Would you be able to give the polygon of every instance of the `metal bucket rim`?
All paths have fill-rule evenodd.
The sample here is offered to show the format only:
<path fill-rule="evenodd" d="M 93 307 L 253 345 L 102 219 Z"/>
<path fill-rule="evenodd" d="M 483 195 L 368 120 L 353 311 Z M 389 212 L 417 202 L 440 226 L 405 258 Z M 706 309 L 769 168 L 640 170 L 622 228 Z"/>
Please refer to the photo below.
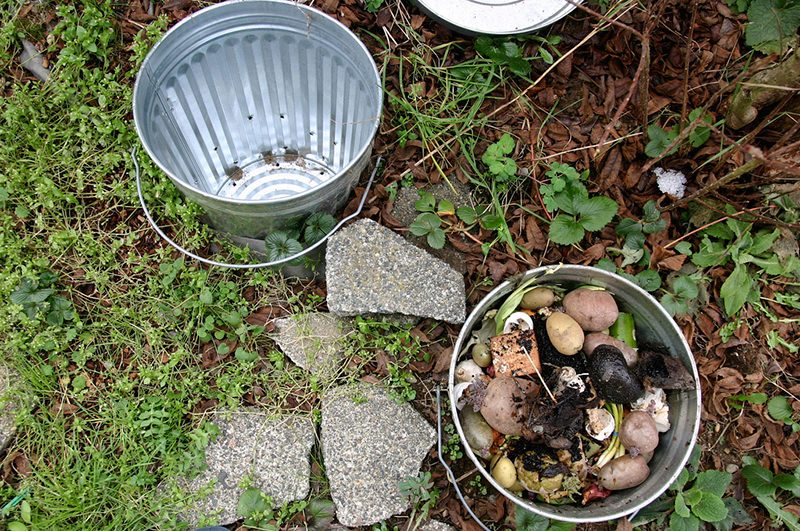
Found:
<path fill-rule="evenodd" d="M 686 448 L 684 454 L 667 481 L 656 492 L 626 508 L 598 517 L 591 517 L 591 505 L 585 507 L 588 516 L 575 517 L 551 512 L 517 496 L 501 486 L 489 473 L 481 459 L 477 457 L 466 440 L 453 396 L 455 380 L 455 368 L 459 360 L 459 356 L 464 344 L 475 325 L 476 319 L 480 319 L 484 313 L 500 301 L 494 301 L 487 307 L 487 302 L 506 290 L 510 293 L 516 285 L 532 277 L 560 270 L 582 272 L 590 272 L 595 276 L 615 279 L 656 305 L 665 315 L 669 316 L 657 300 L 639 286 L 619 275 L 595 267 L 579 265 L 559 264 L 539 267 L 526 271 L 517 283 L 507 279 L 484 296 L 465 320 L 455 344 L 450 364 L 448 379 L 448 394 L 451 416 L 464 450 L 485 480 L 489 481 L 495 489 L 518 505 L 533 513 L 557 520 L 575 523 L 585 523 L 602 522 L 625 517 L 647 506 L 664 493 L 677 478 L 689 460 L 699 432 L 702 408 L 700 382 L 695 359 L 690 347 L 677 324 L 670 316 L 669 322 L 671 330 L 680 338 L 681 346 L 692 362 L 689 368 L 696 384 L 695 392 L 697 399 L 694 424 L 690 436 L 690 443 Z"/>
<path fill-rule="evenodd" d="M 161 39 L 149 51 L 139 68 L 134 84 L 132 95 L 132 108 L 135 130 L 145 152 L 178 188 L 183 187 L 205 198 L 232 205 L 259 205 L 281 204 L 289 200 L 301 200 L 326 188 L 337 184 L 338 178 L 347 173 L 370 151 L 379 127 L 383 108 L 383 92 L 380 74 L 374 59 L 364 43 L 346 26 L 331 16 L 313 7 L 287 0 L 229 0 L 202 9 L 181 20 L 167 31 Z M 179 178 L 163 164 L 150 148 L 150 143 L 146 141 L 139 121 L 137 110 L 141 108 L 137 103 L 137 95 L 140 89 L 141 73 L 172 32 L 183 26 L 195 23 L 198 16 L 205 16 L 212 11 L 229 9 L 233 6 L 246 3 L 277 4 L 289 5 L 319 15 L 339 29 L 350 35 L 368 58 L 378 88 L 377 115 L 372 121 L 369 133 L 369 139 L 352 158 L 350 162 L 339 170 L 329 179 L 303 192 L 286 197 L 263 199 L 242 199 L 216 195 L 202 190 Z"/>

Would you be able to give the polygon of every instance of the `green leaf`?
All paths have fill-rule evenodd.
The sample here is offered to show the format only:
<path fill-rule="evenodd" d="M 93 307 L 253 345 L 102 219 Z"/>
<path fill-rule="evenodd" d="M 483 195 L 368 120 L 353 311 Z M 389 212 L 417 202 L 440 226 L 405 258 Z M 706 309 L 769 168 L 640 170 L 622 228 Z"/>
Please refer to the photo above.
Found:
<path fill-rule="evenodd" d="M 662 296 L 660 303 L 671 316 L 680 315 L 684 315 L 688 313 L 688 305 L 683 299 L 677 300 L 672 294 L 668 293 Z"/>
<path fill-rule="evenodd" d="M 56 291 L 53 289 L 38 289 L 38 281 L 32 279 L 24 278 L 17 287 L 9 296 L 9 300 L 14 304 L 23 305 L 27 303 L 38 303 L 43 302 Z"/>
<path fill-rule="evenodd" d="M 769 497 L 774 495 L 776 491 L 776 487 L 772 482 L 773 476 L 772 472 L 756 464 L 751 464 L 743 467 L 741 471 L 742 476 L 747 480 L 747 487 L 751 494 L 758 496 L 765 496 Z"/>
<path fill-rule="evenodd" d="M 753 0 L 747 12 L 748 22 L 745 33 L 747 45 L 752 47 L 765 54 L 774 53 L 780 51 L 783 42 L 793 36 L 800 25 L 800 4 L 792 0 Z"/>
<path fill-rule="evenodd" d="M 508 57 L 507 62 L 509 69 L 513 73 L 517 75 L 522 77 L 526 76 L 531 73 L 532 68 L 530 64 L 524 59 L 519 57 Z"/>
<path fill-rule="evenodd" d="M 550 240 L 559 245 L 572 245 L 581 241 L 584 236 L 584 227 L 570 215 L 559 213 L 552 221 L 550 225 L 549 236 Z"/>
<path fill-rule="evenodd" d="M 710 492 L 703 492 L 700 500 L 691 507 L 693 514 L 705 522 L 715 522 L 720 521 L 726 518 L 728 514 L 728 510 L 724 503 L 720 497 Z"/>
<path fill-rule="evenodd" d="M 634 278 L 635 283 L 648 292 L 653 292 L 657 290 L 661 287 L 661 280 L 660 276 L 656 271 L 647 269 L 649 270 L 644 270 L 636 274 Z"/>
<path fill-rule="evenodd" d="M 547 531 L 550 524 L 550 520 L 543 516 L 531 512 L 521 507 L 516 507 L 516 527 L 517 531 Z"/>
<path fill-rule="evenodd" d="M 254 352 L 246 350 L 242 347 L 237 347 L 234 353 L 237 360 L 244 363 L 254 361 L 258 358 L 258 354 Z"/>
<path fill-rule="evenodd" d="M 704 492 L 696 488 L 691 488 L 691 489 L 683 493 L 685 501 L 687 505 L 691 506 L 699 502 Z"/>
<path fill-rule="evenodd" d="M 467 206 L 460 206 L 456 211 L 457 217 L 467 224 L 470 225 L 474 223 L 478 220 L 478 215 L 475 209 L 471 207 Z"/>
<path fill-rule="evenodd" d="M 692 299 L 697 297 L 699 293 L 699 290 L 696 282 L 690 277 L 686 275 L 681 275 L 674 280 L 672 284 L 672 290 L 676 296 L 686 299 Z"/>
<path fill-rule="evenodd" d="M 483 227 L 488 230 L 497 230 L 505 225 L 505 218 L 501 216 L 494 214 L 486 214 L 481 217 L 481 222 Z"/>
<path fill-rule="evenodd" d="M 662 155 L 668 146 L 674 141 L 678 134 L 677 130 L 671 129 L 667 132 L 655 124 L 649 126 L 647 130 L 649 141 L 645 148 L 645 154 L 651 158 L 656 158 Z M 667 155 L 672 154 L 677 151 L 678 146 L 676 144 Z"/>
<path fill-rule="evenodd" d="M 789 403 L 788 398 L 782 395 L 779 395 L 771 398 L 767 405 L 769 415 L 776 421 L 784 421 L 791 420 L 793 413 L 793 409 Z"/>
<path fill-rule="evenodd" d="M 23 500 L 20 504 L 20 515 L 23 521 L 28 524 L 31 524 L 31 508 L 30 504 L 27 500 Z"/>
<path fill-rule="evenodd" d="M 283 259 L 296 254 L 302 252 L 303 248 L 301 244 L 295 239 L 291 238 L 283 231 L 272 231 L 265 239 L 265 247 L 268 261 L 275 261 Z M 292 263 L 298 262 L 293 260 Z"/>
<path fill-rule="evenodd" d="M 615 231 L 622 236 L 626 236 L 633 233 L 641 233 L 643 225 L 639 222 L 631 218 L 622 218 L 619 222 L 615 228 Z"/>
<path fill-rule="evenodd" d="M 742 405 L 735 402 L 748 402 L 754 404 L 762 404 L 766 402 L 768 398 L 766 394 L 762 393 L 754 393 L 750 395 L 740 394 L 734 395 L 727 398 L 730 406 L 736 409 L 743 409 Z"/>
<path fill-rule="evenodd" d="M 435 208 L 435 198 L 432 194 L 428 193 L 420 193 L 421 199 L 417 200 L 414 204 L 415 210 L 422 212 L 434 212 Z"/>
<path fill-rule="evenodd" d="M 544 62 L 549 65 L 553 63 L 554 59 L 554 58 L 551 53 L 544 48 L 543 47 L 539 47 L 538 52 L 539 50 L 539 54 Z"/>
<path fill-rule="evenodd" d="M 566 213 L 576 215 L 581 204 L 588 199 L 588 193 L 585 186 L 580 181 L 569 181 L 565 183 L 564 188 L 561 192 L 554 195 L 553 200 L 557 208 Z"/>
<path fill-rule="evenodd" d="M 700 520 L 693 515 L 691 515 L 687 518 L 682 517 L 675 512 L 670 515 L 669 526 L 670 531 L 699 531 Z"/>
<path fill-rule="evenodd" d="M 701 490 L 705 492 L 713 494 L 722 499 L 732 479 L 732 474 L 726 472 L 715 470 L 706 470 L 698 474 L 693 487 Z"/>
<path fill-rule="evenodd" d="M 677 492 L 675 499 L 674 507 L 675 513 L 684 518 L 688 518 L 691 514 L 689 507 L 685 503 L 683 494 L 681 492 Z"/>
<path fill-rule="evenodd" d="M 76 375 L 72 380 L 72 387 L 75 392 L 79 392 L 87 387 L 87 382 L 85 377 L 81 375 Z"/>
<path fill-rule="evenodd" d="M 28 530 L 27 526 L 22 523 L 23 522 L 16 521 L 12 521 L 7 524 L 7 531 L 26 531 Z"/>
<path fill-rule="evenodd" d="M 726 263 L 729 257 L 729 248 L 722 242 L 711 240 L 708 236 L 704 236 L 701 241 L 699 250 L 691 256 L 691 262 L 700 267 L 708 267 L 716 265 L 722 265 Z"/>
<path fill-rule="evenodd" d="M 718 531 L 730 531 L 734 525 L 739 526 L 747 526 L 753 523 L 753 520 L 743 507 L 739 501 L 731 497 L 727 497 L 722 500 L 728 510 L 728 516 L 724 519 L 720 521 L 712 523 L 713 527 Z"/>
<path fill-rule="evenodd" d="M 444 247 L 445 241 L 445 235 L 444 231 L 440 228 L 435 228 L 427 234 L 427 242 L 430 247 L 434 249 L 440 249 Z"/>
<path fill-rule="evenodd" d="M 791 474 L 779 474 L 774 476 L 773 483 L 777 486 L 785 490 L 790 491 L 796 496 L 799 491 L 800 493 L 800 479 Z"/>
<path fill-rule="evenodd" d="M 800 531 L 800 525 L 796 516 L 783 509 L 780 503 L 770 496 L 757 496 L 758 501 L 768 510 L 771 515 L 785 525 L 789 531 Z"/>
<path fill-rule="evenodd" d="M 438 215 L 453 215 L 455 212 L 455 208 L 454 204 L 450 201 L 446 200 L 441 200 L 438 205 L 437 210 Z"/>
<path fill-rule="evenodd" d="M 249 488 L 242 493 L 237 506 L 237 515 L 246 517 L 254 513 L 271 513 L 272 507 L 260 489 L 256 488 Z"/>
<path fill-rule="evenodd" d="M 711 120 L 710 116 L 706 114 L 703 118 L 701 123 L 689 134 L 689 141 L 692 146 L 696 148 L 702 146 L 709 139 L 711 131 L 709 127 L 704 126 L 702 122 L 711 124 Z M 698 107 L 690 112 L 688 117 L 689 123 L 692 123 L 699 118 L 703 110 Z"/>
<path fill-rule="evenodd" d="M 512 136 L 508 133 L 504 133 L 501 137 L 495 144 L 498 148 L 501 153 L 505 155 L 510 154 L 514 150 L 515 146 L 515 142 Z"/>
<path fill-rule="evenodd" d="M 690 242 L 686 241 L 682 241 L 675 245 L 674 247 L 677 252 L 688 256 L 692 256 L 692 246 Z"/>
<path fill-rule="evenodd" d="M 616 273 L 617 269 L 615 263 L 611 259 L 607 258 L 602 258 L 593 266 L 598 268 L 609 272 Z"/>
<path fill-rule="evenodd" d="M 600 230 L 606 226 L 611 221 L 618 211 L 619 206 L 614 200 L 607 197 L 593 197 L 580 203 L 578 207 L 579 222 L 585 230 L 592 232 Z"/>
<path fill-rule="evenodd" d="M 30 211 L 25 207 L 21 205 L 18 205 L 15 209 L 15 215 L 19 218 L 23 219 L 28 217 L 30 215 Z"/>
<path fill-rule="evenodd" d="M 202 304 L 208 305 L 212 304 L 214 299 L 212 292 L 208 289 L 203 289 L 199 295 L 199 299 Z"/>
<path fill-rule="evenodd" d="M 723 300 L 725 310 L 727 315 L 732 317 L 739 311 L 747 300 L 750 293 L 753 280 L 747 272 L 746 265 L 737 264 L 731 274 L 722 285 L 720 289 L 720 295 Z"/>
<path fill-rule="evenodd" d="M 73 308 L 71 302 L 64 297 L 57 294 L 50 299 L 48 312 L 45 320 L 50 324 L 55 326 L 59 326 L 63 325 L 64 321 L 72 320 L 74 316 Z"/>
<path fill-rule="evenodd" d="M 414 222 L 409 225 L 409 229 L 411 233 L 417 236 L 423 236 L 428 234 L 437 228 L 439 228 L 441 224 L 441 219 L 435 214 L 428 211 L 417 216 Z"/>
<path fill-rule="evenodd" d="M 334 217 L 326 212 L 317 212 L 308 217 L 305 223 L 305 228 L 303 234 L 304 242 L 309 246 L 317 242 L 322 239 L 336 227 L 337 221 Z"/>
<path fill-rule="evenodd" d="M 754 255 L 759 255 L 769 250 L 780 235 L 780 230 L 776 228 L 772 232 L 764 231 L 759 231 L 754 235 L 753 242 L 749 247 L 748 251 Z"/>

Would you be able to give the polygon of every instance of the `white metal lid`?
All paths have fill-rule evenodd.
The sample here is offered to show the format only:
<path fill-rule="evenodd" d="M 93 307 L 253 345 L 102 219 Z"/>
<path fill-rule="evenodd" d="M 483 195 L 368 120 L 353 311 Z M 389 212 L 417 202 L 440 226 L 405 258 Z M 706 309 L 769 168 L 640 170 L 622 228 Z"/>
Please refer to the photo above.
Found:
<path fill-rule="evenodd" d="M 484 34 L 493 35 L 507 35 L 528 33 L 561 19 L 574 9 L 575 5 L 565 0 L 414 0 L 416 4 L 432 18 L 458 32 L 470 35 Z"/>

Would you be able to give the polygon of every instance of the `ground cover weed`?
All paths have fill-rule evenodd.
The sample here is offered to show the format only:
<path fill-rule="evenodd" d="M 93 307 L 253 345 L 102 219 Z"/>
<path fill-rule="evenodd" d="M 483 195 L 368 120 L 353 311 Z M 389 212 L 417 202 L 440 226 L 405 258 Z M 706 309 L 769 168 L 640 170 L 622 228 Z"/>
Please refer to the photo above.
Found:
<path fill-rule="evenodd" d="M 423 523 L 427 520 L 431 509 L 435 506 L 439 496 L 439 492 L 431 479 L 431 472 L 421 472 L 417 478 L 409 477 L 399 482 L 398 486 L 399 494 L 409 500 L 411 507 L 411 511 L 409 517 L 409 524 L 407 528 L 410 531 L 414 531 Z"/>
<path fill-rule="evenodd" d="M 519 531 L 571 531 L 577 526 L 573 523 L 560 521 L 551 519 L 531 512 L 518 506 L 516 509 L 516 529 Z"/>
<path fill-rule="evenodd" d="M 753 522 L 739 501 L 725 494 L 732 481 L 732 475 L 726 472 L 715 470 L 698 471 L 702 450 L 696 445 L 690 457 L 688 465 L 683 469 L 677 479 L 661 497 L 643 509 L 633 518 L 632 525 L 637 526 L 653 522 L 660 526 L 668 523 L 669 529 L 675 530 L 696 531 L 707 523 L 719 531 L 729 531 L 736 526 L 748 525 Z"/>
<path fill-rule="evenodd" d="M 784 509 L 783 499 L 794 500 L 800 496 L 800 467 L 795 468 L 792 474 L 776 474 L 760 465 L 753 457 L 745 456 L 743 460 L 744 465 L 741 472 L 746 481 L 748 491 L 757 499 L 760 504 L 766 508 L 772 518 L 779 524 L 783 525 L 791 531 L 796 531 L 800 529 L 800 523 L 795 515 Z"/>

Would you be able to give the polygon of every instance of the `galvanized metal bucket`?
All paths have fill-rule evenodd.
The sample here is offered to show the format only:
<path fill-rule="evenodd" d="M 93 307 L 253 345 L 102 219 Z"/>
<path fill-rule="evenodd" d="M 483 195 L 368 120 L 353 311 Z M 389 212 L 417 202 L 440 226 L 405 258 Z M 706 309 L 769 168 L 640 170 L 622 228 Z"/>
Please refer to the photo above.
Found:
<path fill-rule="evenodd" d="M 526 34 L 542 28 L 553 23 L 569 14 L 580 0 L 573 3 L 566 0 L 413 0 L 418 7 L 436 21 L 455 31 L 469 36 L 482 35 L 511 35 Z"/>
<path fill-rule="evenodd" d="M 681 331 L 671 317 L 653 297 L 633 283 L 622 277 L 597 268 L 577 265 L 558 265 L 537 268 L 529 271 L 515 282 L 507 281 L 499 285 L 484 298 L 470 314 L 461 331 L 454 348 L 455 353 L 460 353 L 469 340 L 473 328 L 479 327 L 486 312 L 497 307 L 521 283 L 536 276 L 539 280 L 534 285 L 557 285 L 568 288 L 580 285 L 592 285 L 604 288 L 613 294 L 621 311 L 631 313 L 635 319 L 638 342 L 664 346 L 672 356 L 678 358 L 692 375 L 696 384 L 694 391 L 668 391 L 670 430 L 661 440 L 649 465 L 651 473 L 644 483 L 635 488 L 614 492 L 607 499 L 595 501 L 586 506 L 574 505 L 555 505 L 523 499 L 499 485 L 466 441 L 453 396 L 455 381 L 455 367 L 460 360 L 457 354 L 451 360 L 448 386 L 453 420 L 466 452 L 486 480 L 507 497 L 523 508 L 548 518 L 577 523 L 601 522 L 631 515 L 655 500 L 675 481 L 690 457 L 699 431 L 701 407 L 699 377 L 692 352 Z"/>
<path fill-rule="evenodd" d="M 382 84 L 373 58 L 362 42 L 341 23 L 314 8 L 283 0 L 232 0 L 200 10 L 174 26 L 144 59 L 133 91 L 133 112 L 136 129 L 146 152 L 187 198 L 202 206 L 215 229 L 240 237 L 261 239 L 287 222 L 321 211 L 337 215 L 368 162 L 382 109 Z"/>

